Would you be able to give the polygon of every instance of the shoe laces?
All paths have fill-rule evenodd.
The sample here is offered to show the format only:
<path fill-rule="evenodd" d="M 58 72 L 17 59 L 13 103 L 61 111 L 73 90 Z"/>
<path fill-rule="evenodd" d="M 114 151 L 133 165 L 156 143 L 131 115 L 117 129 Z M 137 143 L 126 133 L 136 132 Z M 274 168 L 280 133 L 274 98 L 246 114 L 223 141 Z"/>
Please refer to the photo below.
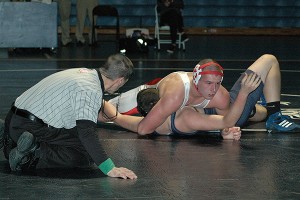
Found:
<path fill-rule="evenodd" d="M 280 115 L 275 118 L 274 119 L 275 123 L 279 123 L 278 124 L 282 122 L 282 121 L 286 121 L 292 123 L 294 122 L 290 122 L 291 118 L 289 116 L 280 114 Z"/>

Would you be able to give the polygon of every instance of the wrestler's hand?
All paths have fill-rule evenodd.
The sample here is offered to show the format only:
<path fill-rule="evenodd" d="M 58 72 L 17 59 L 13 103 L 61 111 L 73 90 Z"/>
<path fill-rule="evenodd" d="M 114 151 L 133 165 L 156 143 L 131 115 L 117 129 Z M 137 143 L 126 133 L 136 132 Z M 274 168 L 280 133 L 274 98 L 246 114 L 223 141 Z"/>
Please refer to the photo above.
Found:
<path fill-rule="evenodd" d="M 110 103 L 106 101 L 103 101 L 102 105 L 101 110 L 98 115 L 98 121 L 101 122 L 107 122 L 114 121 L 117 117 L 119 113 L 118 112 L 115 106 L 114 106 Z"/>
<path fill-rule="evenodd" d="M 261 80 L 260 76 L 255 73 L 253 73 L 249 74 L 249 75 L 245 73 L 245 75 L 242 80 L 241 84 L 241 88 L 240 92 L 243 92 L 248 95 L 250 93 L 256 89 L 258 87 L 262 80 Z"/>
<path fill-rule="evenodd" d="M 221 134 L 224 140 L 226 139 L 227 140 L 239 140 L 241 136 L 241 132 L 240 127 L 230 127 L 232 128 L 227 128 L 223 129 Z"/>
<path fill-rule="evenodd" d="M 115 167 L 107 173 L 108 176 L 116 178 L 120 178 L 127 179 L 127 178 L 132 179 L 136 179 L 137 177 L 134 172 L 126 168 L 122 167 L 118 168 L 119 167 Z"/>

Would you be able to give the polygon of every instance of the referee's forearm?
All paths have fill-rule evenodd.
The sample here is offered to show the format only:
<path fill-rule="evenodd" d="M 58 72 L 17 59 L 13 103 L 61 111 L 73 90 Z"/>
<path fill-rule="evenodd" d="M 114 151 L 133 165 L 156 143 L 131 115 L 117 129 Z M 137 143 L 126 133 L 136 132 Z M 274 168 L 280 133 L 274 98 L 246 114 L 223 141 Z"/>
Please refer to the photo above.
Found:
<path fill-rule="evenodd" d="M 82 144 L 97 166 L 104 162 L 108 159 L 108 157 L 99 140 L 98 133 L 97 135 L 96 123 L 86 120 L 80 120 L 78 121 L 77 122 L 77 129 L 78 137 L 80 140 Z"/>

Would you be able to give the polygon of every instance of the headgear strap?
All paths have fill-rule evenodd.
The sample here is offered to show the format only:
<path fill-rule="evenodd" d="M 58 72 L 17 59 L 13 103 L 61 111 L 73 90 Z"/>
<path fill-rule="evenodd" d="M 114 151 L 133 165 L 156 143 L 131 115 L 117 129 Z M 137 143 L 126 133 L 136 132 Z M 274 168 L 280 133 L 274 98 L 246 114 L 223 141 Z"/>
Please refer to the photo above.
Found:
<path fill-rule="evenodd" d="M 198 89 L 198 85 L 197 87 L 199 81 L 201 77 L 201 75 L 206 74 L 211 74 L 218 75 L 222 76 L 221 82 L 223 79 L 223 68 L 218 63 L 214 62 L 209 62 L 202 65 L 198 64 L 195 67 L 193 71 L 193 82 L 196 88 Z M 204 68 L 210 66 L 210 65 L 214 65 L 218 67 L 221 71 L 222 72 L 214 70 L 208 71 L 202 71 Z"/>

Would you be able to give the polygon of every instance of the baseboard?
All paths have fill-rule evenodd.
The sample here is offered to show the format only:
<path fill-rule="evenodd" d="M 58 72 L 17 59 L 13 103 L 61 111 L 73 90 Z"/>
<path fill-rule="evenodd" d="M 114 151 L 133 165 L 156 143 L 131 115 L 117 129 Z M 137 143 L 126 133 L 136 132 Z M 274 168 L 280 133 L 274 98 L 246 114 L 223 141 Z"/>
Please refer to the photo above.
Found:
<path fill-rule="evenodd" d="M 185 32 L 190 35 L 276 35 L 295 36 L 299 36 L 300 34 L 300 28 L 185 28 Z M 107 29 L 102 29 L 98 30 L 98 33 L 103 34 L 115 34 L 115 30 L 113 29 L 109 29 L 105 28 Z M 121 35 L 125 35 L 126 31 L 127 28 L 132 28 L 134 27 L 120 27 L 120 33 Z M 142 27 L 144 28 L 148 28 L 151 35 L 155 34 L 154 33 L 154 27 Z M 75 27 L 71 27 L 71 33 L 75 35 Z M 88 33 L 88 28 L 84 28 L 84 33 Z M 61 33 L 61 30 L 59 26 L 58 31 L 58 33 Z"/>

